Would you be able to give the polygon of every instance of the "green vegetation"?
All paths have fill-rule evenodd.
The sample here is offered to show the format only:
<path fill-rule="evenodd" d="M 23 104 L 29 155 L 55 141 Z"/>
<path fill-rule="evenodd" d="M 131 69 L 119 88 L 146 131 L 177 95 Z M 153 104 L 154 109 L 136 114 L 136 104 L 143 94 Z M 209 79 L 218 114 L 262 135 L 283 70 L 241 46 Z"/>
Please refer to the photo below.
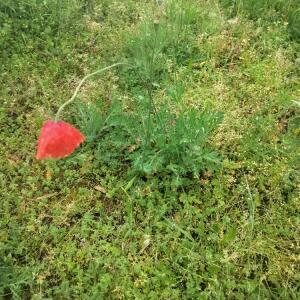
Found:
<path fill-rule="evenodd" d="M 0 140 L 0 298 L 15 299 L 300 299 L 299 225 L 299 66 L 299 8 L 298 0 L 251 1 L 209 0 L 152 1 L 120 0 L 25 0 L 0 1 Z M 79 81 L 87 74 L 116 62 L 128 63 L 87 80 L 73 105 L 64 111 L 63 118 L 77 127 L 86 135 L 87 141 L 70 157 L 55 161 L 38 161 L 34 158 L 38 134 L 43 122 L 54 117 L 59 106 L 70 97 Z"/>

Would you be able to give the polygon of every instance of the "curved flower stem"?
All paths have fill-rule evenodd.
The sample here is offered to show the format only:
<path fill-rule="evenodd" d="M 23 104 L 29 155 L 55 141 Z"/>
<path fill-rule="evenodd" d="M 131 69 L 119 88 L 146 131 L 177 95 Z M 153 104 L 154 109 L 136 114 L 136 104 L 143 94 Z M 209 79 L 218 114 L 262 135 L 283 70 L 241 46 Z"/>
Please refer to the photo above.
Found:
<path fill-rule="evenodd" d="M 55 122 L 59 121 L 59 117 L 63 109 L 75 99 L 81 87 L 87 79 L 91 77 L 92 76 L 107 70 L 117 66 L 120 65 L 130 65 L 126 63 L 116 63 L 112 65 L 101 69 L 87 75 L 83 78 L 76 88 L 76 89 L 73 95 L 70 99 L 60 106 L 56 114 L 55 118 Z"/>

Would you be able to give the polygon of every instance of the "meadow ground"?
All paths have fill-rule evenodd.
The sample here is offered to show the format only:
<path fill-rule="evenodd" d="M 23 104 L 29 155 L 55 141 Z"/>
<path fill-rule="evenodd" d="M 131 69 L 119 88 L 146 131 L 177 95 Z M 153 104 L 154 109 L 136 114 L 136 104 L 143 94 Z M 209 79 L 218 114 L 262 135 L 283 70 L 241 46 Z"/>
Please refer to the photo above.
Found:
<path fill-rule="evenodd" d="M 300 8 L 298 0 L 250 1 L 210 0 L 152 1 L 140 0 L 71 0 L 61 1 L 9 0 L 0 2 L 0 141 L 0 299 L 300 299 L 299 148 L 299 71 Z M 63 119 L 73 124 L 86 135 L 86 142 L 69 157 L 61 160 L 36 161 L 35 156 L 37 139 L 43 122 L 53 118 L 59 106 L 71 96 L 80 79 L 89 73 L 116 62 L 129 63 L 87 80 L 73 104 L 64 110 Z"/>

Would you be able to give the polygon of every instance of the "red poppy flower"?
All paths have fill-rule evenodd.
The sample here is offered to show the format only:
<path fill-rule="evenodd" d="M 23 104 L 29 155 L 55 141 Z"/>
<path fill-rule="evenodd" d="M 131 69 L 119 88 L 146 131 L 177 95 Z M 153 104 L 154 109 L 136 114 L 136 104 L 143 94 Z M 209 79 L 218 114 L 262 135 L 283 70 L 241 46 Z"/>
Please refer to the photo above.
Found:
<path fill-rule="evenodd" d="M 85 139 L 81 132 L 69 124 L 63 121 L 56 122 L 51 120 L 44 123 L 38 140 L 38 144 L 36 158 L 40 160 L 48 158 L 62 158 L 67 156 L 71 154 Z"/>

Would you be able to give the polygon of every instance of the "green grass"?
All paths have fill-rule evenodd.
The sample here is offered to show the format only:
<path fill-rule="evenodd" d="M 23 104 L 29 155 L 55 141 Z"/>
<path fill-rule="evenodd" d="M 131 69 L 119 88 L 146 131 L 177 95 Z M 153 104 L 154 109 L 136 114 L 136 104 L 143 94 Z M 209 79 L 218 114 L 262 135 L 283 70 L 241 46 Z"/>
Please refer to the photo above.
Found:
<path fill-rule="evenodd" d="M 298 299 L 300 294 L 299 241 L 299 104 L 299 45 L 294 22 L 286 23 L 300 9 L 297 1 L 252 1 L 253 7 L 242 1 L 225 1 L 187 0 L 181 2 L 190 13 L 182 19 L 169 11 L 166 1 L 85 1 L 73 0 L 63 1 L 58 11 L 57 1 L 8 1 L 0 5 L 0 63 L 2 67 L 0 79 L 0 298 L 9 299 L 282 299 Z M 140 154 L 143 138 L 135 140 L 143 128 L 135 126 L 134 135 L 128 135 L 123 126 L 131 116 L 139 122 L 148 112 L 150 99 L 161 113 L 167 107 L 166 119 L 190 110 L 197 111 L 222 112 L 223 120 L 201 149 L 211 149 L 218 155 L 219 168 L 198 168 L 198 176 L 189 172 L 179 174 L 168 169 L 169 163 L 160 165 L 160 171 L 152 167 L 151 172 L 136 172 L 135 153 Z M 53 118 L 58 107 L 70 97 L 77 84 L 83 76 L 101 67 L 124 60 L 141 66 L 137 69 L 125 68 L 115 69 L 92 79 L 85 84 L 74 106 L 64 113 L 64 119 L 74 124 L 87 135 L 88 141 L 70 157 L 56 161 L 36 161 L 34 157 L 39 130 L 44 120 Z M 183 161 L 191 152 L 176 142 L 186 136 L 180 130 L 180 138 L 174 138 L 174 145 L 187 155 L 175 161 L 167 142 L 158 147 L 160 132 L 156 132 L 144 148 L 160 154 L 161 148 L 174 165 L 188 167 L 191 160 Z M 158 63 L 140 47 L 149 43 L 162 59 Z M 161 119 L 151 110 L 152 131 L 160 129 Z M 108 125 L 104 122 L 110 113 L 114 117 Z M 153 46 L 153 38 L 164 43 Z M 164 33 L 165 23 L 173 25 Z M 145 23 L 151 36 L 145 36 Z M 158 36 L 153 35 L 159 26 Z"/>

